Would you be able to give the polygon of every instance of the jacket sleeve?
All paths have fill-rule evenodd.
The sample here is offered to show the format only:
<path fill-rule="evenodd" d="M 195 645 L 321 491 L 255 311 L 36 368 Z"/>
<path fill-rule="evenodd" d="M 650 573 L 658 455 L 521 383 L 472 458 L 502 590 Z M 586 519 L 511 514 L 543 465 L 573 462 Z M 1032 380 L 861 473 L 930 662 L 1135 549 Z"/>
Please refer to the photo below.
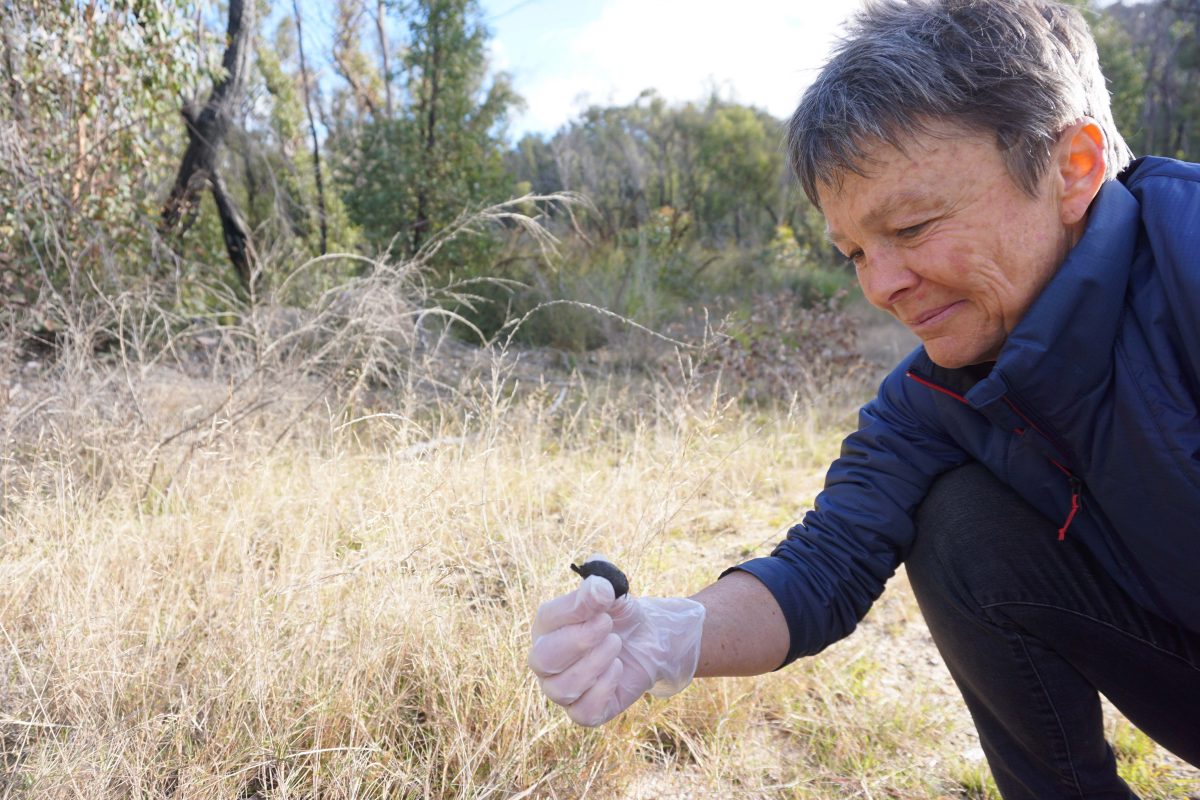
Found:
<path fill-rule="evenodd" d="M 860 410 L 858 430 L 844 440 L 839 458 L 829 467 L 824 488 L 814 506 L 768 557 L 754 559 L 731 569 L 752 573 L 769 588 L 785 615 L 790 633 L 790 646 L 783 666 L 801 656 L 813 654 L 852 632 L 909 551 L 914 534 L 913 515 L 936 475 L 966 461 L 966 454 L 939 429 L 932 394 L 905 377 L 907 359 L 883 384 L 876 398 Z"/>

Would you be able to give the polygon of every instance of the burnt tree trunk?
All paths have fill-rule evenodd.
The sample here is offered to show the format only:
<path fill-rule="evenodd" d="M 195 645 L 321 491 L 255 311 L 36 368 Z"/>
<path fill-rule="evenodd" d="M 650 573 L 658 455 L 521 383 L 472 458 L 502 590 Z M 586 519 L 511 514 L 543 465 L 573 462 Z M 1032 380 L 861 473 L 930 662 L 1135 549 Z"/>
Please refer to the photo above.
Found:
<path fill-rule="evenodd" d="M 253 0 L 230 0 L 227 33 L 227 46 L 223 58 L 224 76 L 214 87 L 206 103 L 198 110 L 189 104 L 182 111 L 187 127 L 188 143 L 174 184 L 161 213 L 160 232 L 165 235 L 175 231 L 184 232 L 195 218 L 201 194 L 206 186 L 213 192 L 221 222 L 227 252 L 242 285 L 252 298 L 256 291 L 258 264 L 248 228 L 228 194 L 217 170 L 219 150 L 229 129 L 232 108 L 243 92 L 249 60 L 251 34 L 253 30 Z"/>

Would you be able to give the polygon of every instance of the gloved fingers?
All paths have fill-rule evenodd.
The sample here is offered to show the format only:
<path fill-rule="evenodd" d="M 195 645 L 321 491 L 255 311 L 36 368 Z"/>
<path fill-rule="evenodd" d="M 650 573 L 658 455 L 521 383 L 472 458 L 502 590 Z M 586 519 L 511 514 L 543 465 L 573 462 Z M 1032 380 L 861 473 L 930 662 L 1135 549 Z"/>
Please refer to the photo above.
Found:
<path fill-rule="evenodd" d="M 616 688 L 617 701 L 624 707 L 631 704 L 646 693 L 654 683 L 654 679 L 647 670 L 645 665 L 632 658 L 626 646 L 619 657 L 623 665 L 623 669 Z"/>
<path fill-rule="evenodd" d="M 529 652 L 528 665 L 540 679 L 561 673 L 600 645 L 612 631 L 612 619 L 605 613 L 601 613 L 585 621 L 560 627 L 536 638 Z"/>
<path fill-rule="evenodd" d="M 600 576 L 590 576 L 582 582 L 576 590 L 543 603 L 536 613 L 532 627 L 533 639 L 565 626 L 583 622 L 607 610 L 613 605 L 614 595 L 611 583 Z"/>
<path fill-rule="evenodd" d="M 623 663 L 615 658 L 607 668 L 594 683 L 577 701 L 566 707 L 567 715 L 580 726 L 593 727 L 600 725 L 621 713 L 628 704 L 623 704 L 617 695 L 617 689 L 624 667 Z"/>
<path fill-rule="evenodd" d="M 541 679 L 541 688 L 548 698 L 559 705 L 568 706 L 574 703 L 598 682 L 611 667 L 621 650 L 622 642 L 618 635 L 610 633 L 600 644 L 561 672 Z"/>

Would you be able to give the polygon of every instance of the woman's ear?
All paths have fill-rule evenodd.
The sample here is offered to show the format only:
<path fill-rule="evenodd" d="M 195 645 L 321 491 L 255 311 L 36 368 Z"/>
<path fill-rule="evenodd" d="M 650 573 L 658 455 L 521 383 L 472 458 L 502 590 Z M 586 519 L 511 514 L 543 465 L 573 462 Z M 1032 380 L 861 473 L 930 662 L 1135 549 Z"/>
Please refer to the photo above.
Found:
<path fill-rule="evenodd" d="M 1106 171 L 1106 155 L 1104 133 L 1096 121 L 1089 117 L 1083 117 L 1063 131 L 1058 144 L 1058 164 L 1061 180 L 1061 212 L 1063 225 L 1075 225 L 1086 218 L 1087 211 L 1105 179 Z"/>

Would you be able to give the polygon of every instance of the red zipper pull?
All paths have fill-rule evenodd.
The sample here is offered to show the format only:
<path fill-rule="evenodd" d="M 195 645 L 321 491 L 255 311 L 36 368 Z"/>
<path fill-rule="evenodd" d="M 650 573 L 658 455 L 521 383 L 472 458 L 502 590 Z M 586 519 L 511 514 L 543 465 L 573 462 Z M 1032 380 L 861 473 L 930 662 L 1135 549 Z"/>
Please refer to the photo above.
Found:
<path fill-rule="evenodd" d="M 1070 475 L 1069 480 L 1072 491 L 1071 502 L 1071 507 L 1068 515 L 1062 526 L 1058 531 L 1058 541 L 1063 541 L 1067 531 L 1072 523 L 1081 506 L 1080 497 L 1081 482 L 1075 476 Z"/>

